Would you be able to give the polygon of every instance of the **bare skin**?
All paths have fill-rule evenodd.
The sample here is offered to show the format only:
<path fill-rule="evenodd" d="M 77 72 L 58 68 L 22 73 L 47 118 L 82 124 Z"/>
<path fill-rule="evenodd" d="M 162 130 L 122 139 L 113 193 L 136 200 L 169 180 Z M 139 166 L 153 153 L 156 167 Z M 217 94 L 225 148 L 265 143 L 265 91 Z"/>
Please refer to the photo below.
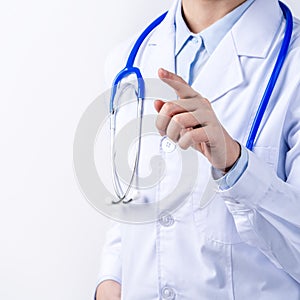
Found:
<path fill-rule="evenodd" d="M 155 107 L 158 112 L 157 127 L 161 134 L 166 134 L 181 147 L 185 149 L 191 146 L 205 155 L 212 165 L 226 172 L 233 165 L 240 155 L 240 145 L 234 140 L 230 136 L 218 121 L 212 109 L 208 100 L 203 98 L 199 93 L 195 91 L 177 75 L 162 69 L 158 71 L 159 78 L 172 87 L 179 97 L 179 100 L 171 102 L 166 107 L 164 102 L 160 100 L 155 101 Z M 200 32 L 211 25 L 244 2 L 246 0 L 182 0 L 182 8 L 185 21 L 191 31 L 195 33 Z M 121 285 L 115 281 L 111 280 L 106 280 L 99 285 L 97 289 L 97 300 L 121 300 Z M 202 109 L 206 111 L 208 118 L 202 118 L 206 114 L 201 113 Z M 195 101 L 198 106 L 193 106 Z"/>
<path fill-rule="evenodd" d="M 182 6 L 183 14 L 185 21 L 189 28 L 193 33 L 198 33 L 211 25 L 223 17 L 237 7 L 247 0 L 182 0 Z"/>
<path fill-rule="evenodd" d="M 155 107 L 158 113 L 156 127 L 162 135 L 166 135 L 183 149 L 192 147 L 203 154 L 209 161 L 213 167 L 219 169 L 225 173 L 228 172 L 240 156 L 240 145 L 234 140 L 230 136 L 218 120 L 208 100 L 202 97 L 201 94 L 194 90 L 180 77 L 166 70 L 160 69 L 158 73 L 159 78 L 175 90 L 179 100 L 166 102 L 159 100 L 155 101 Z M 196 33 L 200 32 L 211 25 L 237 7 L 242 4 L 246 0 L 182 0 L 182 10 L 185 21 L 192 32 Z"/>
<path fill-rule="evenodd" d="M 99 300 L 120 300 L 121 298 L 121 285 L 117 282 L 113 280 L 105 280 L 98 286 L 97 290 L 96 299 Z"/>
<path fill-rule="evenodd" d="M 198 92 L 193 89 L 180 77 L 175 74 L 161 68 L 158 72 L 160 79 L 173 88 L 180 100 L 166 102 L 159 100 L 154 101 L 155 107 L 158 112 L 156 126 L 162 136 L 166 135 L 183 149 L 192 147 L 203 154 L 209 161 L 212 166 L 226 173 L 240 156 L 240 145 L 234 140 L 230 136 L 218 120 L 209 101 L 201 96 Z"/>

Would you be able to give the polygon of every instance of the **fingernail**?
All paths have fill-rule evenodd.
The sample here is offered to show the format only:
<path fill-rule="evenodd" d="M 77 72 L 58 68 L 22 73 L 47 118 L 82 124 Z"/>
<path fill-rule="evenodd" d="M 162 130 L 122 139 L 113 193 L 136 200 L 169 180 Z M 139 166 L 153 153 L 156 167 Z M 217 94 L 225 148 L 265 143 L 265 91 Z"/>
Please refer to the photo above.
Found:
<path fill-rule="evenodd" d="M 162 68 L 161 69 L 160 67 L 161 75 L 166 76 L 168 75 L 168 71 Z"/>

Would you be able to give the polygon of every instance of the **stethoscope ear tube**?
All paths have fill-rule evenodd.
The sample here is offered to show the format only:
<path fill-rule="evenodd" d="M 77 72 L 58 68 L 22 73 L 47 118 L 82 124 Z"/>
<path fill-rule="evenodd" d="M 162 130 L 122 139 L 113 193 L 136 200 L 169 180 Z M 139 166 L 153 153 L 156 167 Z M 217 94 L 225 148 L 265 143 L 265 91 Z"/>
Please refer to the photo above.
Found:
<path fill-rule="evenodd" d="M 252 151 L 257 133 L 262 120 L 266 110 L 268 104 L 276 83 L 284 62 L 287 56 L 289 46 L 292 34 L 293 26 L 293 18 L 291 12 L 287 6 L 283 3 L 279 1 L 280 6 L 286 19 L 286 26 L 285 33 L 280 51 L 278 57 L 271 75 L 266 89 L 262 98 L 251 128 L 246 145 L 247 148 Z"/>
<path fill-rule="evenodd" d="M 130 53 L 126 64 L 126 68 L 132 68 L 134 65 L 135 60 L 140 47 L 147 36 L 163 21 L 167 14 L 167 12 L 164 13 L 156 19 L 144 30 L 135 43 Z"/>

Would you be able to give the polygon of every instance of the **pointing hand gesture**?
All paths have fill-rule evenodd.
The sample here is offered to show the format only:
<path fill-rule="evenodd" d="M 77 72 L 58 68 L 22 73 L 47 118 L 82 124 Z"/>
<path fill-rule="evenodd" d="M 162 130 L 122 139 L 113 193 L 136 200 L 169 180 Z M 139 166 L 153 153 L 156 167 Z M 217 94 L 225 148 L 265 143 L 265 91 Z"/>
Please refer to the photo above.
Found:
<path fill-rule="evenodd" d="M 158 113 L 156 126 L 161 135 L 167 135 L 173 141 L 177 143 L 183 149 L 187 149 L 191 146 L 202 153 L 210 162 L 212 166 L 225 172 L 231 168 L 240 156 L 240 145 L 234 140 L 230 136 L 218 120 L 209 101 L 203 97 L 190 86 L 179 76 L 163 69 L 159 69 L 158 74 L 161 80 L 174 89 L 179 99 L 175 101 L 165 102 L 161 100 L 156 100 L 154 104 Z"/>

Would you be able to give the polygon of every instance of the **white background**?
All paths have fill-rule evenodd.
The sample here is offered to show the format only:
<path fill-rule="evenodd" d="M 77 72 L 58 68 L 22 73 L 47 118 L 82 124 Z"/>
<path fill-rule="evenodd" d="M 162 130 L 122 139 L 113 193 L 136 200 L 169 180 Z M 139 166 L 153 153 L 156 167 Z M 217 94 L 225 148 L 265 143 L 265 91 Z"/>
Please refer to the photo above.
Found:
<path fill-rule="evenodd" d="M 103 68 L 107 54 L 118 43 L 142 28 L 159 13 L 168 8 L 172 0 L 110 0 L 105 2 L 100 0 L 26 0 L 1 0 L 0 7 L 0 202 L 0 300 L 7 300 L 75 300 L 92 299 L 99 267 L 99 259 L 105 232 L 108 227 L 109 221 L 93 209 L 79 191 L 73 171 L 72 156 L 72 148 L 74 135 L 78 122 L 85 109 L 104 89 L 103 77 Z M 300 16 L 300 1 L 285 1 L 291 6 L 295 15 Z"/>

